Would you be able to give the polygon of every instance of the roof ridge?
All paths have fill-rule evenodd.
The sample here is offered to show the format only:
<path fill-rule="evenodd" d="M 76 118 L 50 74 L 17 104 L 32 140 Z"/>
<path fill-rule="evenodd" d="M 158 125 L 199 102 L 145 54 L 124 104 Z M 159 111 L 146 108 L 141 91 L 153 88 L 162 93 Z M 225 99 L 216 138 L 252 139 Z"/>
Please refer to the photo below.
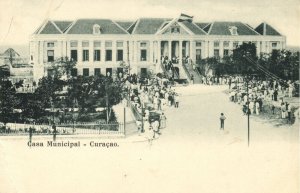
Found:
<path fill-rule="evenodd" d="M 129 32 L 122 27 L 114 21 L 112 19 L 111 21 L 116 25 L 127 34 L 129 34 Z"/>
<path fill-rule="evenodd" d="M 131 34 L 134 34 L 138 25 L 139 25 L 140 20 L 139 18 L 136 22 L 136 24 L 133 29 Z"/>
<path fill-rule="evenodd" d="M 260 34 L 256 31 L 255 32 L 254 28 L 252 28 L 249 24 L 245 23 L 242 24 L 244 25 L 254 32 L 259 35 L 262 35 Z"/>
<path fill-rule="evenodd" d="M 173 18 L 170 22 L 161 29 L 156 32 L 155 34 L 157 34 L 161 33 L 164 29 L 168 27 L 176 21 L 179 19 L 177 18 Z"/>
<path fill-rule="evenodd" d="M 77 24 L 78 19 L 75 20 L 70 24 L 68 28 L 65 32 L 65 34 L 68 34 L 70 30 L 75 24 L 76 22 Z"/>
<path fill-rule="evenodd" d="M 58 28 L 59 33 L 60 31 L 62 35 L 63 33 L 59 28 L 53 21 L 54 20 L 49 20 L 54 26 L 57 30 Z"/>
<path fill-rule="evenodd" d="M 211 25 L 207 33 L 208 34 L 210 35 L 210 33 L 215 22 L 211 23 Z"/>
<path fill-rule="evenodd" d="M 177 23 L 187 31 L 191 33 L 189 34 L 196 35 L 193 31 L 188 28 L 183 22 L 178 22 L 178 21 L 177 19 Z"/>
<path fill-rule="evenodd" d="M 205 35 L 207 35 L 207 33 L 195 23 L 193 22 L 191 22 L 191 23 L 203 32 L 204 32 Z"/>
<path fill-rule="evenodd" d="M 40 34 L 43 30 L 49 21 L 49 19 L 46 19 L 43 24 L 42 26 L 37 33 L 38 34 Z"/>

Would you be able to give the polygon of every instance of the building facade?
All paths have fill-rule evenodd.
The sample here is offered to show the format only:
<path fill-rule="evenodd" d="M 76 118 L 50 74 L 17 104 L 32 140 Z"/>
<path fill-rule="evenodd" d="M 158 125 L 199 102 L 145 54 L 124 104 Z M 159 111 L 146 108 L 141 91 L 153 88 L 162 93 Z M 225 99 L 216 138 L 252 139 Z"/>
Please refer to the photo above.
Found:
<path fill-rule="evenodd" d="M 76 67 L 77 71 L 76 74 L 87 76 L 100 74 L 117 74 L 122 71 L 122 64 L 126 64 L 130 65 L 131 73 L 144 74 L 149 72 L 156 73 L 162 71 L 161 62 L 162 57 L 166 57 L 170 59 L 176 58 L 178 62 L 173 64 L 177 70 L 180 78 L 185 78 L 185 74 L 182 68 L 182 59 L 188 57 L 195 62 L 204 58 L 211 57 L 223 57 L 231 54 L 233 49 L 245 42 L 253 42 L 256 46 L 257 54 L 264 53 L 271 53 L 273 49 L 284 49 L 286 45 L 286 38 L 265 22 L 254 28 L 242 22 L 219 22 L 205 23 L 195 22 L 191 19 L 169 18 L 141 18 L 135 21 L 115 21 L 108 19 L 80 19 L 73 21 L 56 21 L 48 20 L 43 23 L 30 38 L 30 62 L 34 67 L 34 79 L 36 80 L 48 74 L 52 63 L 58 58 L 63 57 L 67 57 L 77 62 Z"/>

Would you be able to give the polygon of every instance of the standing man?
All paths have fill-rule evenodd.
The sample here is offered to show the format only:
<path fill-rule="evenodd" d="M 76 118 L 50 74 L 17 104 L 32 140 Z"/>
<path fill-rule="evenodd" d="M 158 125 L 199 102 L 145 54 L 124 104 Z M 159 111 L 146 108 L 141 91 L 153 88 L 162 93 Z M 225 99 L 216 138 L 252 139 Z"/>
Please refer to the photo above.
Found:
<path fill-rule="evenodd" d="M 52 127 L 53 131 L 53 141 L 56 141 L 56 134 L 57 132 L 55 122 Z"/>
<path fill-rule="evenodd" d="M 224 123 L 226 118 L 223 113 L 221 113 L 220 120 L 220 125 L 221 123 L 220 128 L 222 130 L 224 130 Z"/>

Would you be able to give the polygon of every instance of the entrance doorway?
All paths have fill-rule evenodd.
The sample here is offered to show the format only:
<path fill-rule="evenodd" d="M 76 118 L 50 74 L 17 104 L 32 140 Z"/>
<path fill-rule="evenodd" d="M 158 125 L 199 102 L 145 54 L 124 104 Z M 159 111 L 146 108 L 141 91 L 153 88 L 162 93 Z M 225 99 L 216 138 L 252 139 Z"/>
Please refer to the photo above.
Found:
<path fill-rule="evenodd" d="M 141 76 L 142 78 L 146 78 L 147 76 L 147 68 L 141 68 Z"/>

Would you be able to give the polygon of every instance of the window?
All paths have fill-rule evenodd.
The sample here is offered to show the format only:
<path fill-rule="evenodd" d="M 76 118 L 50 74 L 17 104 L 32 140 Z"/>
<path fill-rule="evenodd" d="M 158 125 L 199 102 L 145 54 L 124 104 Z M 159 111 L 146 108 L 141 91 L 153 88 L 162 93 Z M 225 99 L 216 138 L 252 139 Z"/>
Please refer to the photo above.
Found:
<path fill-rule="evenodd" d="M 54 60 L 54 50 L 48 50 L 47 53 L 48 62 L 53 62 Z"/>
<path fill-rule="evenodd" d="M 123 61 L 123 50 L 117 50 L 117 61 Z"/>
<path fill-rule="evenodd" d="M 106 50 L 105 60 L 108 61 L 112 61 L 112 50 Z"/>
<path fill-rule="evenodd" d="M 230 25 L 229 30 L 232 36 L 233 35 L 238 35 L 237 31 L 237 27 L 235 26 L 231 26 Z"/>
<path fill-rule="evenodd" d="M 275 42 L 272 43 L 272 48 L 277 48 L 277 43 Z"/>
<path fill-rule="evenodd" d="M 218 58 L 219 56 L 219 49 L 214 49 L 214 57 Z"/>
<path fill-rule="evenodd" d="M 89 42 L 87 41 L 83 41 L 82 43 L 82 47 L 89 47 Z"/>
<path fill-rule="evenodd" d="M 47 45 L 47 47 L 51 47 L 50 48 L 54 47 L 54 42 L 48 42 Z"/>
<path fill-rule="evenodd" d="M 31 55 L 31 62 L 33 59 L 33 55 Z"/>
<path fill-rule="evenodd" d="M 100 29 L 101 29 L 99 25 L 97 24 L 96 23 L 93 27 L 93 34 L 100 34 L 101 33 Z"/>
<path fill-rule="evenodd" d="M 77 55 L 77 50 L 71 50 L 71 60 L 73 61 L 77 61 L 78 57 L 77 59 L 78 56 Z"/>
<path fill-rule="evenodd" d="M 101 69 L 99 68 L 95 68 L 94 71 L 94 76 L 100 76 L 101 72 Z"/>
<path fill-rule="evenodd" d="M 201 47 L 201 42 L 196 42 L 196 47 Z"/>
<path fill-rule="evenodd" d="M 142 49 L 140 53 L 140 61 L 146 61 L 147 59 L 147 50 L 143 49 Z"/>
<path fill-rule="evenodd" d="M 71 71 L 71 76 L 77 76 L 78 72 L 77 74 L 77 69 L 75 68 L 74 67 Z"/>
<path fill-rule="evenodd" d="M 110 41 L 106 41 L 105 43 L 105 47 L 108 47 L 106 48 L 111 47 L 112 47 L 112 42 Z"/>
<path fill-rule="evenodd" d="M 94 47 L 101 47 L 101 42 L 99 41 L 94 41 Z"/>
<path fill-rule="evenodd" d="M 171 28 L 171 33 L 180 33 L 180 27 L 179 26 L 175 26 Z"/>
<path fill-rule="evenodd" d="M 87 68 L 83 68 L 83 76 L 89 76 L 89 69 Z"/>
<path fill-rule="evenodd" d="M 237 48 L 239 44 L 238 42 L 233 42 L 233 49 Z"/>
<path fill-rule="evenodd" d="M 147 47 L 147 43 L 145 42 L 141 42 L 140 45 L 140 47 L 144 48 Z"/>
<path fill-rule="evenodd" d="M 100 61 L 100 50 L 94 50 L 94 61 Z"/>
<path fill-rule="evenodd" d="M 123 47 L 123 42 L 117 42 L 117 47 Z"/>
<path fill-rule="evenodd" d="M 229 41 L 224 41 L 223 43 L 223 47 L 229 47 Z"/>
<path fill-rule="evenodd" d="M 229 56 L 229 50 L 228 49 L 224 49 L 223 54 L 223 56 Z"/>
<path fill-rule="evenodd" d="M 214 41 L 214 47 L 219 47 L 219 41 Z"/>
<path fill-rule="evenodd" d="M 83 61 L 89 61 L 89 50 L 83 50 Z"/>
<path fill-rule="evenodd" d="M 70 43 L 70 47 L 77 47 L 78 46 L 78 42 L 76 41 L 71 41 Z"/>
<path fill-rule="evenodd" d="M 196 62 L 201 60 L 201 49 L 196 49 Z"/>

